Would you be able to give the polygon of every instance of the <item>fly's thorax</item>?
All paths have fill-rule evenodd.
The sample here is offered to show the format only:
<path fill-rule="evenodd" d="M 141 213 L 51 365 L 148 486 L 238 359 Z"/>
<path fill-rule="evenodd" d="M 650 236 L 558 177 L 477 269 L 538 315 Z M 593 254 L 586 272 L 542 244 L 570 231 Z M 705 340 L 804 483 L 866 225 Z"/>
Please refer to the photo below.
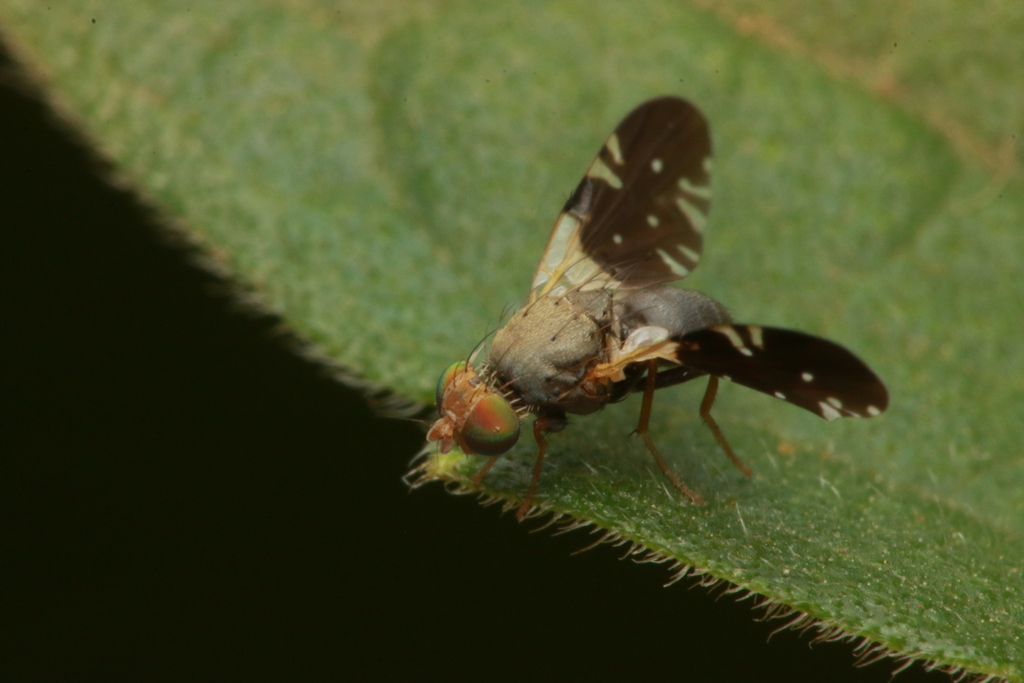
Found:
<path fill-rule="evenodd" d="M 590 365 L 601 360 L 605 351 L 605 338 L 611 322 L 611 295 L 604 291 L 574 292 L 562 297 L 541 297 L 516 313 L 505 327 L 496 334 L 489 353 L 488 368 L 529 406 L 553 405 L 574 413 L 594 412 L 607 401 L 579 388 Z"/>
<path fill-rule="evenodd" d="M 670 338 L 676 338 L 693 331 L 731 322 L 731 317 L 723 305 L 701 293 L 666 285 L 660 285 L 641 289 L 615 291 L 613 305 L 614 316 L 619 326 L 621 338 L 625 339 L 636 329 L 649 326 L 659 327 L 668 330 Z"/>

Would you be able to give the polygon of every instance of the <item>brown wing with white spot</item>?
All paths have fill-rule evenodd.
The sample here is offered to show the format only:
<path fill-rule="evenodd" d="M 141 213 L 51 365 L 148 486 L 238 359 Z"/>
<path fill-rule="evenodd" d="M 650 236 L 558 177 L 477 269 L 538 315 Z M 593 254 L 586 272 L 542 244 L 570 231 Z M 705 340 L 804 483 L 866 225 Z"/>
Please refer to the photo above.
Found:
<path fill-rule="evenodd" d="M 710 206 L 711 141 L 708 125 L 702 114 L 688 101 L 669 96 L 646 101 L 626 116 L 600 150 L 594 161 L 559 215 L 533 281 L 531 299 L 569 289 L 637 288 L 684 278 L 697 264 L 701 255 L 702 237 Z"/>
<path fill-rule="evenodd" d="M 796 331 L 752 325 L 720 325 L 686 334 L 679 339 L 678 360 L 683 365 L 736 382 L 806 409 L 828 420 L 844 417 L 874 417 L 885 411 L 888 405 L 888 394 L 885 386 L 869 367 L 848 350 L 832 342 Z"/>

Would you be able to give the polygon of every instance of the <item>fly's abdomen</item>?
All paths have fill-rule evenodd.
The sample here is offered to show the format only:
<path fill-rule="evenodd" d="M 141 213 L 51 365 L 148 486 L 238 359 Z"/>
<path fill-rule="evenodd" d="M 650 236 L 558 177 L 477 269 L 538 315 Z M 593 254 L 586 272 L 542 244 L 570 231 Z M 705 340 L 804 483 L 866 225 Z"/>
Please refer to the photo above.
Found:
<path fill-rule="evenodd" d="M 635 290 L 621 290 L 615 293 L 613 307 L 614 313 L 619 322 L 621 338 L 626 339 L 631 332 L 641 327 L 650 326 L 663 328 L 668 331 L 668 336 L 674 338 L 693 331 L 731 322 L 731 317 L 723 305 L 699 292 L 664 285 Z"/>

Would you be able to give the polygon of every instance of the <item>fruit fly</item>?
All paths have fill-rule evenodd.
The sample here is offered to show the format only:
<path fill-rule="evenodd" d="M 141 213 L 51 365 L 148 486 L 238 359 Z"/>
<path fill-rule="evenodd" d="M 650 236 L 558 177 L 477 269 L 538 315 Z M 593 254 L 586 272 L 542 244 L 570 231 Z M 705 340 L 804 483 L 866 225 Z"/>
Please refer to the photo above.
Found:
<path fill-rule="evenodd" d="M 827 419 L 878 416 L 888 407 L 887 388 L 863 362 L 838 344 L 800 332 L 733 321 L 725 307 L 703 294 L 667 284 L 685 278 L 699 263 L 710 204 L 711 143 L 708 123 L 696 107 L 681 98 L 667 96 L 645 101 L 628 114 L 605 142 L 558 217 L 535 274 L 527 302 L 494 337 L 483 363 L 457 362 L 441 373 L 436 396 L 440 416 L 427 435 L 445 454 L 456 444 L 466 453 L 491 457 L 473 478 L 478 484 L 499 457 L 518 441 L 522 421 L 533 414 L 532 432 L 538 447 L 532 477 L 518 516 L 522 519 L 532 507 L 548 446 L 546 435 L 566 428 L 568 414 L 588 415 L 635 392 L 643 394 L 637 431 L 661 471 L 681 493 L 698 505 L 704 499 L 672 471 L 651 438 L 648 430 L 654 391 L 705 376 L 709 379 L 698 413 L 730 460 L 748 477 L 752 472 L 735 454 L 710 412 L 722 378 L 792 403 Z"/>

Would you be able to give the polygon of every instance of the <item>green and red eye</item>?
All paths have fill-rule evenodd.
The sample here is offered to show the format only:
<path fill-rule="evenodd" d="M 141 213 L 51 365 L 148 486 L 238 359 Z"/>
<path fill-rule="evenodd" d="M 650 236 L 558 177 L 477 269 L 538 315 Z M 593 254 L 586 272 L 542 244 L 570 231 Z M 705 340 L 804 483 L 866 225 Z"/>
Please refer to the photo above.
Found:
<path fill-rule="evenodd" d="M 443 400 L 445 392 L 450 383 L 461 373 L 466 371 L 467 365 L 466 361 L 459 361 L 452 364 L 440 375 L 437 385 L 435 398 L 438 409 L 441 410 L 443 406 Z"/>
<path fill-rule="evenodd" d="M 494 456 L 502 454 L 511 449 L 518 439 L 520 430 L 519 417 L 507 400 L 497 394 L 490 394 L 480 399 L 473 407 L 461 431 L 461 438 L 465 445 L 473 452 L 481 455 Z"/>

